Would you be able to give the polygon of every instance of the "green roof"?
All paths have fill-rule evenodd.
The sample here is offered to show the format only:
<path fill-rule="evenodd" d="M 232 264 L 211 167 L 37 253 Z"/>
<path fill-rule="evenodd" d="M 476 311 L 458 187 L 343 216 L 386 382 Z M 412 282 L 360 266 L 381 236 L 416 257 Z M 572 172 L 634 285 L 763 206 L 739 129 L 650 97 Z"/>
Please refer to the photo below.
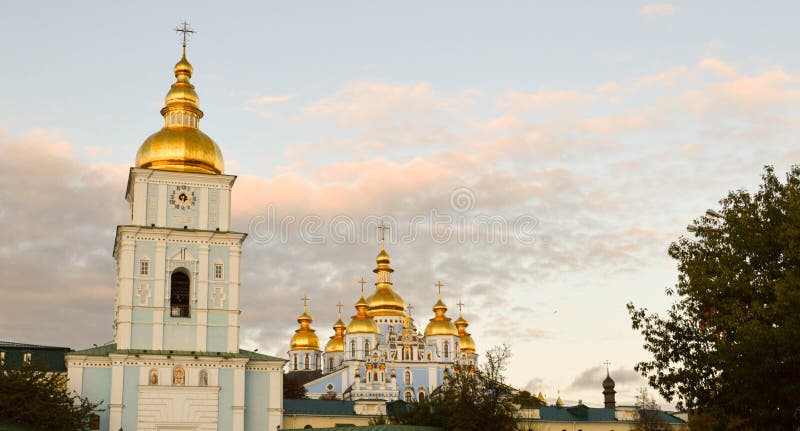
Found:
<path fill-rule="evenodd" d="M 344 431 L 342 430 L 351 431 L 443 431 L 443 429 L 438 427 L 426 426 L 396 425 L 373 425 L 371 426 L 361 426 L 326 428 L 314 428 L 318 431 Z M 284 431 L 299 431 L 302 429 L 288 429 Z"/>
<path fill-rule="evenodd" d="M 540 420 L 544 421 L 563 422 L 618 422 L 615 416 L 615 409 L 607 408 L 594 408 L 583 405 L 568 407 L 544 406 L 523 406 L 523 408 L 538 409 L 540 413 Z M 684 421 L 674 416 L 664 412 L 660 412 L 661 420 L 667 423 L 674 424 L 682 424 Z"/>
<path fill-rule="evenodd" d="M 106 345 L 93 347 L 88 349 L 72 352 L 70 354 L 75 355 L 98 356 L 107 356 L 112 353 L 121 354 L 137 354 L 160 355 L 189 356 L 211 357 L 232 358 L 245 358 L 256 361 L 274 361 L 287 362 L 287 360 L 255 352 L 240 349 L 238 353 L 189 351 L 173 350 L 128 349 L 117 349 L 115 344 L 108 344 Z"/>

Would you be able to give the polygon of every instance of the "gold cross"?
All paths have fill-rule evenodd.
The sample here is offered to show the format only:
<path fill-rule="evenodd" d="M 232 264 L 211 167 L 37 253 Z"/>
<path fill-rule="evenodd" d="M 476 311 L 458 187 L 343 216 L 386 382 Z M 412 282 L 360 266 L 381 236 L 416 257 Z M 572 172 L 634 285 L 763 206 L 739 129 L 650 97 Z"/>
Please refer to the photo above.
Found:
<path fill-rule="evenodd" d="M 436 281 L 438 282 L 434 285 L 438 288 L 439 297 L 441 297 L 441 288 L 445 285 L 440 281 Z"/>
<path fill-rule="evenodd" d="M 368 281 L 364 280 L 363 275 L 360 280 L 357 282 L 361 284 L 361 289 L 362 295 L 364 292 L 364 286 L 367 282 Z"/>
<path fill-rule="evenodd" d="M 465 305 L 460 299 L 458 303 L 457 304 L 457 306 L 459 307 L 459 311 L 460 313 L 462 312 L 462 308 L 464 304 Z"/>
<path fill-rule="evenodd" d="M 191 34 L 195 33 L 195 30 L 191 29 L 186 21 L 185 20 L 182 24 L 174 29 L 176 32 L 180 32 L 183 33 L 182 38 L 183 39 L 182 46 L 186 48 L 186 44 L 187 40 L 189 34 Z"/>
<path fill-rule="evenodd" d="M 300 299 L 303 300 L 304 304 L 304 311 L 306 311 L 307 306 L 307 302 L 311 299 L 306 295 L 303 295 L 305 296 Z"/>
<path fill-rule="evenodd" d="M 385 239 L 385 231 L 388 230 L 389 230 L 389 226 L 386 225 L 383 220 L 381 220 L 381 224 L 376 228 L 381 231 L 381 243 L 383 243 Z"/>
<path fill-rule="evenodd" d="M 343 305 L 340 300 L 336 305 L 338 308 L 338 312 L 340 319 L 341 317 L 341 313 Z"/>

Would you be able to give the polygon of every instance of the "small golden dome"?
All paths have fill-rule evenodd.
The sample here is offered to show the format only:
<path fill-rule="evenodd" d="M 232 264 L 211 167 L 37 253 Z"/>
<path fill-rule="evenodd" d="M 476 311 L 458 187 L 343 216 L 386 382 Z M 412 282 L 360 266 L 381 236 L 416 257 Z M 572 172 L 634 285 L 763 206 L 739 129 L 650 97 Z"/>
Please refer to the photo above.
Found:
<path fill-rule="evenodd" d="M 376 292 L 367 299 L 368 307 L 368 314 L 371 316 L 404 316 L 405 304 L 403 299 L 397 293 L 393 291 L 390 275 L 394 270 L 390 266 L 391 260 L 382 243 L 381 250 L 376 258 L 377 267 L 372 271 L 377 274 Z"/>
<path fill-rule="evenodd" d="M 344 343 L 343 339 L 344 333 L 346 326 L 343 322 L 340 317 L 337 321 L 333 326 L 335 333 L 333 336 L 331 336 L 325 347 L 325 353 L 344 352 Z"/>
<path fill-rule="evenodd" d="M 344 345 L 343 338 L 339 338 L 331 337 L 325 347 L 325 353 L 329 353 L 344 352 Z"/>
<path fill-rule="evenodd" d="M 304 312 L 299 316 L 297 320 L 300 326 L 295 332 L 290 342 L 290 346 L 291 350 L 319 350 L 319 339 L 314 330 L 309 326 L 313 320 L 311 316 L 307 314 L 305 305 L 304 307 Z"/>
<path fill-rule="evenodd" d="M 460 335 L 460 349 L 464 352 L 470 354 L 474 354 L 476 351 L 476 345 L 470 334 L 466 333 L 464 335 Z"/>
<path fill-rule="evenodd" d="M 160 111 L 164 119 L 164 128 L 148 137 L 139 149 L 136 158 L 136 167 L 150 169 L 213 174 L 222 174 L 224 166 L 222 152 L 212 139 L 199 130 L 199 121 L 204 116 L 199 107 L 199 98 L 190 81 L 193 69 L 186 57 L 184 48 L 182 59 L 174 66 L 175 80 L 165 98 L 165 107 Z"/>
<path fill-rule="evenodd" d="M 346 329 L 346 334 L 371 333 L 378 334 L 380 333 L 377 325 L 372 317 L 367 314 L 368 304 L 362 293 L 362 294 L 359 300 L 355 305 L 357 312 L 357 316 L 352 316 L 351 320 Z"/>
<path fill-rule="evenodd" d="M 459 334 L 451 319 L 445 315 L 447 308 L 440 298 L 432 308 L 435 314 L 435 316 L 430 320 L 425 329 L 425 336 L 446 335 L 458 336 Z"/>
<path fill-rule="evenodd" d="M 474 354 L 476 351 L 476 346 L 474 341 L 470 334 L 465 330 L 470 324 L 463 318 L 463 314 L 460 313 L 458 319 L 454 323 L 454 325 L 457 329 L 458 334 L 460 338 L 460 350 L 466 353 L 470 354 Z"/>

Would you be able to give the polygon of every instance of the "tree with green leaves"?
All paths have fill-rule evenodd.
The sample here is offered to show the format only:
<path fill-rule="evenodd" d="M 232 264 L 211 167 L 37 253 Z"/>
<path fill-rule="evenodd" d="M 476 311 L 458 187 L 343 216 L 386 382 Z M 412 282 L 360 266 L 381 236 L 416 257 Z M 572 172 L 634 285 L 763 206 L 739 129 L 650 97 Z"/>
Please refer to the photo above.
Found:
<path fill-rule="evenodd" d="M 62 373 L 54 373 L 43 371 L 28 363 L 19 368 L 10 368 L 0 363 L 0 424 L 12 425 L 31 430 L 54 431 L 81 431 L 88 428 L 90 417 L 99 405 L 66 390 L 67 377 Z"/>
<path fill-rule="evenodd" d="M 288 373 L 283 375 L 283 397 L 291 399 L 302 399 L 307 398 L 307 391 L 305 387 L 301 382 L 297 374 L 295 373 Z"/>
<path fill-rule="evenodd" d="M 437 426 L 449 431 L 481 431 L 485 430 L 508 431 L 515 430 L 519 421 L 516 408 L 511 400 L 512 389 L 504 383 L 504 375 L 511 352 L 507 345 L 491 348 L 486 354 L 485 365 L 473 371 L 463 368 L 453 370 L 446 379 L 445 383 L 437 389 L 426 399 L 410 403 L 396 402 L 389 406 L 389 420 L 396 424 Z"/>
<path fill-rule="evenodd" d="M 689 226 L 693 234 L 679 238 L 669 246 L 669 255 L 676 260 L 679 272 L 677 284 L 665 292 L 675 300 L 664 316 L 628 304 L 633 328 L 644 335 L 644 347 L 653 355 L 652 359 L 637 364 L 636 368 L 661 395 L 698 417 L 703 417 L 710 429 L 763 430 L 791 430 L 793 413 L 800 404 L 800 167 L 794 166 L 782 182 L 771 167 L 766 167 L 758 191 L 754 193 L 742 189 L 731 192 L 721 200 L 719 211 L 710 210 Z"/>

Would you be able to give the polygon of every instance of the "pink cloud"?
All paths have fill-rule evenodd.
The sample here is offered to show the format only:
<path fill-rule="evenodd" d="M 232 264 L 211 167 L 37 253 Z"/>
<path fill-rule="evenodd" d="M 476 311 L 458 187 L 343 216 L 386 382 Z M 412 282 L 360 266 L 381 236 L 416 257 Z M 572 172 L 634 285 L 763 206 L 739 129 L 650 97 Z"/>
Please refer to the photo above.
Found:
<path fill-rule="evenodd" d="M 649 4 L 642 7 L 640 11 L 643 15 L 653 17 L 661 17 L 674 15 L 677 11 L 678 7 L 672 4 L 668 3 L 659 3 L 655 4 Z"/>

